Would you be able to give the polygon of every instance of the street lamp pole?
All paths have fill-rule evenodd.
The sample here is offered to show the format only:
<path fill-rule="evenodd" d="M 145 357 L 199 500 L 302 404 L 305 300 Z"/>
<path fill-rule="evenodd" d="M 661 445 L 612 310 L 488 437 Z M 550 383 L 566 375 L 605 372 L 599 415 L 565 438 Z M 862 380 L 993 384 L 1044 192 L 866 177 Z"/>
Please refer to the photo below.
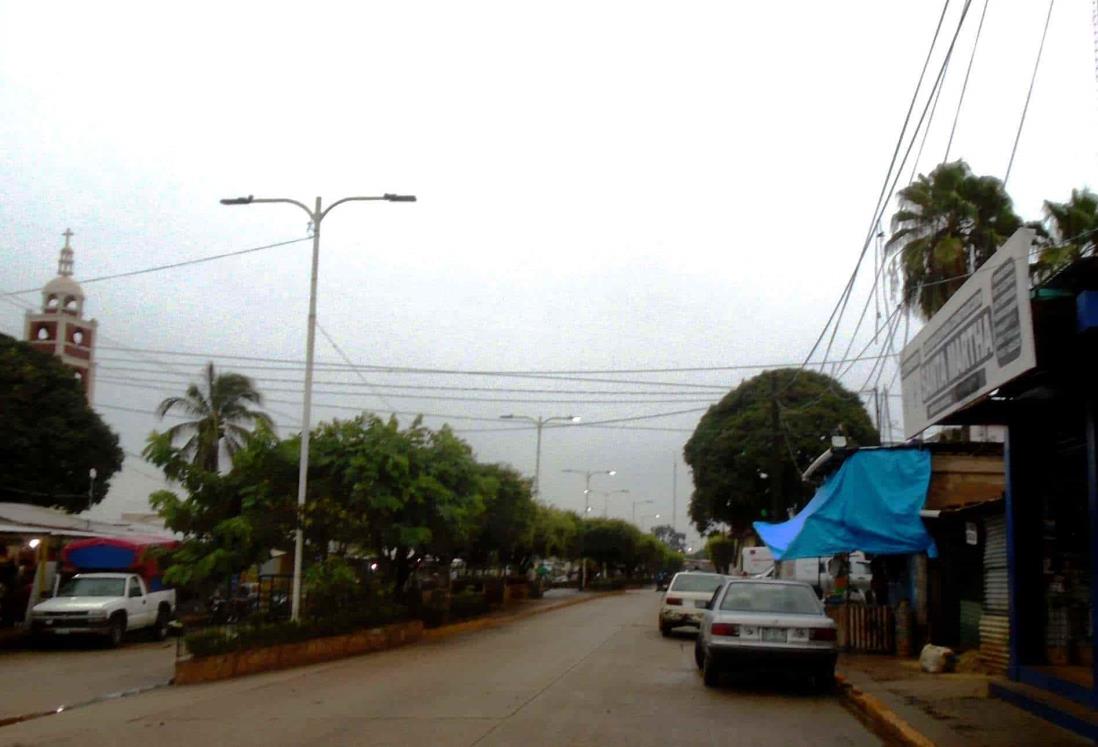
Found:
<path fill-rule="evenodd" d="M 585 521 L 590 510 L 590 486 L 591 478 L 596 475 L 603 475 L 612 476 L 616 475 L 616 470 L 588 470 L 566 469 L 562 471 L 568 473 L 583 474 L 585 477 L 585 488 L 584 492 L 585 502 L 584 512 L 582 517 Z M 586 589 L 587 571 L 586 557 L 582 558 L 582 576 L 581 587 Z"/>
<path fill-rule="evenodd" d="M 255 198 L 251 196 L 219 200 L 224 205 L 246 205 L 256 203 L 289 203 L 301 208 L 309 215 L 313 230 L 313 243 L 307 335 L 306 366 L 303 399 L 302 429 L 297 502 L 299 514 L 296 522 L 292 596 L 291 619 L 295 621 L 300 619 L 301 595 L 301 580 L 304 540 L 301 514 L 306 500 L 311 428 L 311 402 L 313 379 L 320 231 L 322 221 L 333 208 L 345 202 L 364 201 L 415 202 L 417 198 L 412 195 L 386 194 L 380 196 L 341 198 L 323 210 L 321 197 L 316 197 L 314 210 L 296 200 L 285 198 Z"/>
<path fill-rule="evenodd" d="M 601 494 L 604 498 L 604 509 L 603 518 L 608 518 L 608 503 L 611 496 L 618 494 L 627 494 L 631 492 L 627 489 L 618 489 L 620 490 L 606 491 L 594 491 Z"/>
<path fill-rule="evenodd" d="M 499 419 L 512 420 L 524 420 L 534 423 L 536 427 L 536 459 L 533 491 L 535 499 L 540 498 L 540 466 L 542 435 L 542 430 L 545 424 L 554 421 L 565 421 L 575 423 L 580 421 L 580 417 L 572 415 L 566 416 L 537 417 L 524 415 L 508 414 L 501 415 Z"/>

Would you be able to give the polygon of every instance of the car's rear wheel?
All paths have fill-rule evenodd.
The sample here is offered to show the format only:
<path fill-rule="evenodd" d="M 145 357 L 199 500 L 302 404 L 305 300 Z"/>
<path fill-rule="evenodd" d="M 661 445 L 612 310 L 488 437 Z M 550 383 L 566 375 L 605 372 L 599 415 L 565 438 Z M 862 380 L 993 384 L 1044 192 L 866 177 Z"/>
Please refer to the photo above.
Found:
<path fill-rule="evenodd" d="M 662 623 L 661 622 L 659 627 L 662 637 L 670 637 L 672 630 L 672 626 Z"/>
<path fill-rule="evenodd" d="M 703 681 L 706 687 L 715 687 L 719 685 L 720 679 L 720 671 L 717 663 L 714 657 L 709 654 L 705 654 L 702 667 Z"/>
<path fill-rule="evenodd" d="M 699 671 L 704 669 L 705 655 L 700 639 L 696 643 L 694 649 L 694 656 L 695 662 Z"/>

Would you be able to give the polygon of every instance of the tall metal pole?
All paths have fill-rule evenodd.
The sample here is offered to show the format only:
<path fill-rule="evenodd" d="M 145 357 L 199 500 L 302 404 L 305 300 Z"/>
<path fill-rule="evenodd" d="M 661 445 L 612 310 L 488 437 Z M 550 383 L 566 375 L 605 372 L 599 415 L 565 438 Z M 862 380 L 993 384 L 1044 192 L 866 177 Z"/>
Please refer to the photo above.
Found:
<path fill-rule="evenodd" d="M 673 483 L 672 487 L 673 491 L 673 507 L 671 520 L 671 524 L 673 532 L 677 532 L 677 470 L 678 458 L 676 454 L 673 460 Z"/>
<path fill-rule="evenodd" d="M 303 559 L 303 513 L 306 500 L 311 428 L 311 402 L 313 379 L 320 232 L 322 218 L 321 197 L 317 196 L 315 203 L 315 208 L 312 214 L 314 236 L 310 285 L 310 295 L 307 334 L 306 364 L 303 407 L 297 503 L 299 515 L 296 525 L 292 593 L 291 619 L 295 621 L 300 619 L 301 607 L 301 578 Z"/>
<path fill-rule="evenodd" d="M 592 472 L 587 472 L 585 476 L 585 508 L 582 520 L 586 521 L 589 510 L 590 482 L 592 476 Z M 582 574 L 581 589 L 587 589 L 587 561 L 584 547 L 583 549 L 584 553 L 582 560 Z"/>
<path fill-rule="evenodd" d="M 536 421 L 536 428 L 537 432 L 536 439 L 536 458 L 534 488 L 533 492 L 535 500 L 540 499 L 540 463 L 542 436 L 542 429 L 546 420 L 539 415 Z"/>

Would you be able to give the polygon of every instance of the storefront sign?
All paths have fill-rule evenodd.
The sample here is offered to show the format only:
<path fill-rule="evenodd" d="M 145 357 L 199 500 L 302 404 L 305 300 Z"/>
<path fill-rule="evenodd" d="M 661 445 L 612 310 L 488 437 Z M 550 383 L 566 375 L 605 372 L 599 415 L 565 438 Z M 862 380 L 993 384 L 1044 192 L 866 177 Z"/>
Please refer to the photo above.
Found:
<path fill-rule="evenodd" d="M 968 279 L 904 349 L 901 356 L 901 369 L 905 436 L 909 439 L 1036 365 L 1029 295 L 1029 252 L 1035 233 L 1030 229 L 1019 229 L 995 254 Z"/>

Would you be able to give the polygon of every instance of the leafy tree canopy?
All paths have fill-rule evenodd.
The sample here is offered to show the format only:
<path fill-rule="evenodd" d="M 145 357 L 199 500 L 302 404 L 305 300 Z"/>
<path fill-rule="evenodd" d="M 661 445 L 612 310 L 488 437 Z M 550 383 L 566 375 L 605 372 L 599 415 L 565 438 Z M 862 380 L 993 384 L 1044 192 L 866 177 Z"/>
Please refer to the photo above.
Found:
<path fill-rule="evenodd" d="M 708 537 L 705 546 L 706 555 L 712 562 L 718 573 L 727 574 L 729 570 L 736 562 L 736 551 L 737 543 L 731 538 L 719 533 L 715 533 Z"/>
<path fill-rule="evenodd" d="M 859 397 L 828 376 L 808 370 L 776 369 L 744 381 L 708 410 L 684 448 L 685 459 L 692 469 L 695 489 L 690 501 L 689 516 L 702 534 L 718 523 L 740 531 L 772 511 L 776 489 L 782 510 L 802 504 L 811 494 L 800 478 L 800 472 L 829 445 L 828 438 L 838 426 L 844 430 L 850 445 L 876 445 L 880 440 Z M 772 425 L 777 414 L 778 429 Z"/>
<path fill-rule="evenodd" d="M 72 371 L 53 356 L 34 350 L 30 345 L 0 334 L 0 494 L 5 500 L 59 508 L 72 512 L 82 511 L 100 502 L 107 494 L 111 478 L 121 469 L 124 456 L 118 438 L 88 404 L 84 394 Z M 98 473 L 93 484 L 90 478 L 91 468 Z"/>
<path fill-rule="evenodd" d="M 656 526 L 651 529 L 651 534 L 674 551 L 680 552 L 685 552 L 686 546 L 686 537 L 685 533 L 675 531 L 673 527 L 669 524 Z"/>

